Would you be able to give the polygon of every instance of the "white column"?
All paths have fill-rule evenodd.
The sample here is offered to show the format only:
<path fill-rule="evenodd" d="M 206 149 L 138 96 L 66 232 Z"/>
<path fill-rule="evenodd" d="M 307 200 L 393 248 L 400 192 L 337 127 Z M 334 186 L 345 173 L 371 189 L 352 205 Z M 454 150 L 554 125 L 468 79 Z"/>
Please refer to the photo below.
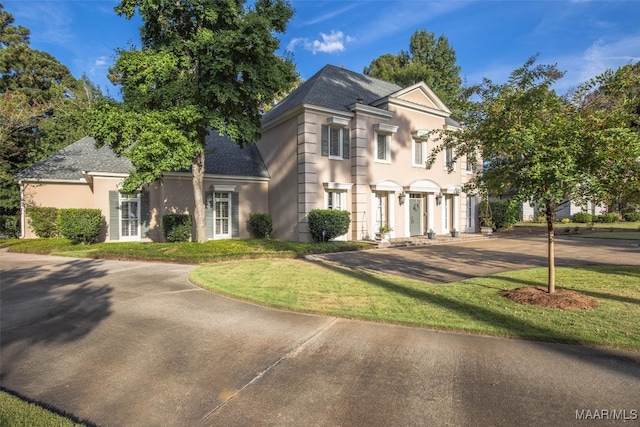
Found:
<path fill-rule="evenodd" d="M 435 232 L 435 196 L 432 192 L 427 195 L 427 210 L 428 214 L 427 219 L 427 231 L 430 230 L 434 230 Z"/>
<path fill-rule="evenodd" d="M 395 216 L 396 208 L 396 200 L 395 193 L 389 191 L 387 201 L 388 205 L 389 217 L 389 225 L 394 229 L 390 233 L 390 237 L 395 238 L 396 236 L 396 230 L 395 232 L 396 226 Z"/>
<path fill-rule="evenodd" d="M 454 195 L 453 200 L 453 209 L 452 215 L 454 215 L 453 218 L 453 228 L 456 230 L 460 231 L 460 218 L 461 214 L 460 209 L 460 195 Z"/>

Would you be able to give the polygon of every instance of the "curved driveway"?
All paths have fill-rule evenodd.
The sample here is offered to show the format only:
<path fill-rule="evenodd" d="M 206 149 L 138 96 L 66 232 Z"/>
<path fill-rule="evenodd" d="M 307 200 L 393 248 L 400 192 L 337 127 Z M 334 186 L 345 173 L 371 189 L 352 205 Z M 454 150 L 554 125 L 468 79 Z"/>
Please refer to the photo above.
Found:
<path fill-rule="evenodd" d="M 191 266 L 90 260 L 15 254 L 0 251 L 0 384 L 3 388 L 95 424 L 107 426 L 243 426 L 254 425 L 297 426 L 534 425 L 584 425 L 576 416 L 599 410 L 618 411 L 635 424 L 640 410 L 640 353 L 626 352 L 431 331 L 422 329 L 284 312 L 227 299 L 196 288 L 187 281 Z"/>

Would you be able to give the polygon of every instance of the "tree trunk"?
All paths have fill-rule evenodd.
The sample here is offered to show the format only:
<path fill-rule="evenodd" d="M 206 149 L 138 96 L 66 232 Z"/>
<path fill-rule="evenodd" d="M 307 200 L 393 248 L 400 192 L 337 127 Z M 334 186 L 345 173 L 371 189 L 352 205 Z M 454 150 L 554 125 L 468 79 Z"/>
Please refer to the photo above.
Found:
<path fill-rule="evenodd" d="M 546 217 L 548 233 L 548 293 L 552 295 L 555 291 L 555 262 L 554 239 L 554 233 L 553 216 L 555 209 L 548 205 L 546 207 Z"/>
<path fill-rule="evenodd" d="M 204 169 L 205 155 L 204 151 L 196 155 L 193 162 L 192 169 L 192 179 L 194 198 L 194 218 L 196 229 L 195 242 L 206 242 L 207 240 L 205 217 L 205 209 L 203 193 L 204 177 Z"/>

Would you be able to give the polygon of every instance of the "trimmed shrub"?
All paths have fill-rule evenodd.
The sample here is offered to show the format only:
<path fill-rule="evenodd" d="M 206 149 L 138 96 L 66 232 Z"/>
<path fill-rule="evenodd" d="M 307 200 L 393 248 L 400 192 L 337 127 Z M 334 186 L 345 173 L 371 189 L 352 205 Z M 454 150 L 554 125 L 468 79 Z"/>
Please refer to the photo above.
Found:
<path fill-rule="evenodd" d="M 57 226 L 61 236 L 66 238 L 75 244 L 81 243 L 88 244 L 97 242 L 104 220 L 100 209 L 58 209 Z"/>
<path fill-rule="evenodd" d="M 640 222 L 640 213 L 626 213 L 624 217 L 625 219 L 625 221 L 632 222 Z"/>
<path fill-rule="evenodd" d="M 587 212 L 579 212 L 575 214 L 574 214 L 573 218 L 574 222 L 579 223 L 589 223 L 593 222 L 593 215 Z"/>
<path fill-rule="evenodd" d="M 248 227 L 255 237 L 262 238 L 267 238 L 272 233 L 273 229 L 272 222 L 272 218 L 270 214 L 266 213 L 250 213 L 248 221 Z"/>
<path fill-rule="evenodd" d="M 164 215 L 162 220 L 164 237 L 167 242 L 181 242 L 190 241 L 191 239 L 192 217 L 187 214 L 167 214 L 169 215 Z"/>
<path fill-rule="evenodd" d="M 0 236 L 13 238 L 18 236 L 19 230 L 19 217 L 15 215 L 0 215 Z"/>
<path fill-rule="evenodd" d="M 26 210 L 26 214 L 28 218 L 28 222 L 31 228 L 38 238 L 46 238 L 57 237 L 59 234 L 57 223 L 58 213 L 58 208 L 52 207 L 28 207 Z"/>
<path fill-rule="evenodd" d="M 503 199 L 501 200 L 489 200 L 489 210 L 487 211 L 491 213 L 491 218 L 484 218 L 484 213 L 487 212 L 486 205 L 486 201 L 481 201 L 479 208 L 481 225 L 490 226 L 495 229 L 502 228 L 510 228 L 519 221 L 520 213 L 520 206 L 518 202 L 514 200 L 509 200 Z"/>
<path fill-rule="evenodd" d="M 310 211 L 308 216 L 310 233 L 315 242 L 329 241 L 348 232 L 350 221 L 350 215 L 348 211 L 326 209 L 328 210 L 315 209 Z M 325 232 L 323 238 L 323 231 Z"/>
<path fill-rule="evenodd" d="M 621 216 L 616 213 L 605 213 L 607 214 L 598 215 L 597 218 L 597 222 L 602 223 L 614 223 L 620 221 L 620 217 Z"/>

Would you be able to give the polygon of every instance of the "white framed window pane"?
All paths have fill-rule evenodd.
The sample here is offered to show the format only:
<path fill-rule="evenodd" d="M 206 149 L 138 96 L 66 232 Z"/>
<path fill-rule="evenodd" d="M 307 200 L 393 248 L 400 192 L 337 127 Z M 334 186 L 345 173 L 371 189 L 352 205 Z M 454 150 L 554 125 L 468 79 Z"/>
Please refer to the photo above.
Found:
<path fill-rule="evenodd" d="M 378 134 L 377 137 L 377 159 L 380 160 L 387 160 L 387 136 Z"/>
<path fill-rule="evenodd" d="M 424 163 L 423 156 L 423 142 L 419 141 L 415 141 L 414 144 L 414 164 L 418 165 L 422 165 Z"/>
<path fill-rule="evenodd" d="M 339 157 L 341 156 L 341 149 L 340 151 L 341 143 L 341 139 L 340 137 L 341 133 L 339 128 L 330 128 L 330 156 L 334 156 Z"/>

